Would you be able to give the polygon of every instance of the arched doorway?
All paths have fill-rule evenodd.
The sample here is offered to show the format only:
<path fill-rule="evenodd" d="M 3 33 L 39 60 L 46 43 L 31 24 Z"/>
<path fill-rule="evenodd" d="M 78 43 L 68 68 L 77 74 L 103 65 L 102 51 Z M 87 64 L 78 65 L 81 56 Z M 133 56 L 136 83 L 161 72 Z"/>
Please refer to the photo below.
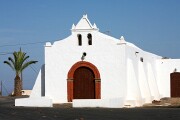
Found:
<path fill-rule="evenodd" d="M 100 75 L 98 69 L 92 63 L 83 61 L 82 61 L 75 63 L 71 68 L 68 73 L 67 86 L 67 95 L 68 102 L 72 102 L 72 99 L 100 99 L 101 97 L 101 84 Z"/>

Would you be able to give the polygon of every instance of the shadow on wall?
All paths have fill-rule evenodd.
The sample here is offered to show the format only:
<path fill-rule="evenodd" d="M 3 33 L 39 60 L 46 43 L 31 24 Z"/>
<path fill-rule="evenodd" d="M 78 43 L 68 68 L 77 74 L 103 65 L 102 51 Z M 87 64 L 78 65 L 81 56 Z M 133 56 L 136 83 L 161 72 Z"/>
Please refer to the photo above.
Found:
<path fill-rule="evenodd" d="M 45 64 L 43 64 L 41 68 L 41 96 L 45 96 Z"/>

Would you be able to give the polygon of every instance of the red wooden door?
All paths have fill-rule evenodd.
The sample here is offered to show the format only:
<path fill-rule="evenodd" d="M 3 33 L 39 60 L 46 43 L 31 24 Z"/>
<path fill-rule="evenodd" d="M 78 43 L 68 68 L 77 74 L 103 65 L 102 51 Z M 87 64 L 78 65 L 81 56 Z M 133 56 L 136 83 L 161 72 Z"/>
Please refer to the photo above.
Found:
<path fill-rule="evenodd" d="M 171 97 L 180 97 L 180 73 L 176 72 L 175 73 L 171 73 L 170 78 L 171 76 Z"/>
<path fill-rule="evenodd" d="M 73 93 L 73 99 L 95 99 L 95 87 L 94 74 L 92 70 L 86 67 L 79 67 L 81 68 L 76 69 L 74 73 L 74 79 L 73 90 L 74 88 Z"/>

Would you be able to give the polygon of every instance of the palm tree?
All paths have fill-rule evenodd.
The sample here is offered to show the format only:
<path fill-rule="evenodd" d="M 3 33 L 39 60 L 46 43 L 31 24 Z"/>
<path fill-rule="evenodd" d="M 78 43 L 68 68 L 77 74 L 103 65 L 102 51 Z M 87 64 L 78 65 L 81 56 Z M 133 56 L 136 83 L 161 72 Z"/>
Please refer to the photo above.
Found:
<path fill-rule="evenodd" d="M 16 74 L 14 81 L 14 96 L 20 96 L 23 94 L 21 93 L 22 87 L 22 81 L 20 77 L 21 74 L 23 70 L 29 66 L 29 65 L 34 64 L 38 61 L 28 61 L 27 63 L 27 59 L 30 57 L 25 55 L 27 54 L 23 52 L 22 52 L 20 48 L 20 51 L 17 52 L 13 52 L 13 56 L 14 58 L 9 57 L 8 60 L 9 61 L 4 61 L 4 63 L 8 65 L 15 71 L 15 76 Z"/>

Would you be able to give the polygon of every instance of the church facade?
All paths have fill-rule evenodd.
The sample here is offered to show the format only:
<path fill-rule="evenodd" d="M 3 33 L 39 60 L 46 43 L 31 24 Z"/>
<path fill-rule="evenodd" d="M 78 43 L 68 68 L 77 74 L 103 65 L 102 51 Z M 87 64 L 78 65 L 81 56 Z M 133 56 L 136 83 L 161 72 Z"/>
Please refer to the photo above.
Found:
<path fill-rule="evenodd" d="M 141 106 L 145 103 L 150 103 L 154 100 L 159 100 L 164 97 L 175 97 L 180 95 L 177 91 L 180 91 L 180 88 L 175 85 L 180 83 L 178 83 L 180 68 L 180 59 L 169 59 L 144 51 L 133 44 L 126 41 L 123 36 L 119 40 L 110 36 L 100 32 L 95 23 L 92 25 L 88 19 L 87 15 L 84 15 L 76 25 L 72 25 L 71 34 L 70 36 L 62 40 L 57 41 L 53 43 L 47 42 L 45 46 L 45 63 L 40 70 L 31 94 L 29 98 L 15 99 L 15 106 L 25 106 L 48 107 L 52 107 L 53 104 L 58 104 L 71 102 L 74 107 L 102 107 L 119 108 L 127 106 L 135 107 L 136 106 Z"/>

